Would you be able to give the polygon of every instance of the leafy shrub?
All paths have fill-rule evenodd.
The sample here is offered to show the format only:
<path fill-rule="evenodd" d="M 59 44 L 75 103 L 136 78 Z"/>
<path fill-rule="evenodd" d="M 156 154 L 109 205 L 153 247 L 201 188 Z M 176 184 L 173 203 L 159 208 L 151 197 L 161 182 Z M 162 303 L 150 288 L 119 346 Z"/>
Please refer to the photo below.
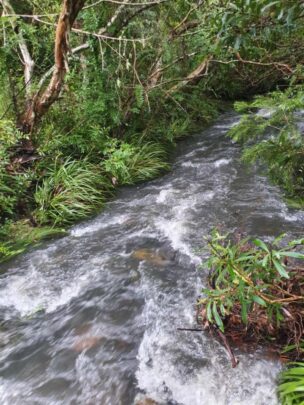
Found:
<path fill-rule="evenodd" d="M 133 184 L 137 182 L 147 180 L 155 177 L 163 171 L 168 170 L 169 166 L 167 162 L 167 154 L 162 146 L 156 143 L 148 143 L 141 145 L 134 145 L 126 143 L 122 143 L 116 140 L 112 140 L 104 151 L 106 158 L 102 165 L 106 172 L 115 178 L 119 184 Z"/>
<path fill-rule="evenodd" d="M 277 238 L 273 243 L 268 245 L 260 239 L 245 239 L 232 242 L 228 235 L 223 236 L 215 230 L 211 238 L 208 242 L 210 257 L 205 265 L 211 270 L 210 281 L 210 287 L 203 290 L 204 297 L 199 302 L 203 309 L 203 317 L 206 322 L 217 325 L 220 330 L 224 331 L 225 323 L 230 330 L 234 328 L 236 323 L 239 331 L 243 328 L 244 336 L 250 334 L 258 339 L 268 338 L 270 329 L 280 340 L 283 327 L 285 339 L 289 339 L 293 333 L 294 343 L 298 342 L 304 332 L 302 326 L 298 327 L 298 315 L 302 317 L 304 299 L 301 293 L 304 280 L 301 274 L 301 267 L 298 271 L 296 266 L 288 266 L 288 262 L 295 259 L 304 261 L 304 254 L 295 250 L 296 246 L 304 246 L 304 239 L 292 241 L 282 248 L 279 247 L 282 237 Z M 295 312 L 295 317 L 291 316 Z"/>
<path fill-rule="evenodd" d="M 41 185 L 37 187 L 35 194 L 35 200 L 38 207 L 35 212 L 34 215 L 39 224 L 69 224 L 86 217 L 96 211 L 103 205 L 111 187 L 107 178 L 101 174 L 99 168 L 86 161 L 75 161 L 68 159 L 64 162 L 60 164 L 57 160 L 53 167 L 49 168 Z"/>
<path fill-rule="evenodd" d="M 301 128 L 302 114 L 300 110 L 303 108 L 304 96 L 304 90 L 300 85 L 289 89 L 285 92 L 274 92 L 264 97 L 260 96 L 256 98 L 254 102 L 248 103 L 237 103 L 236 108 L 240 111 L 248 110 L 252 113 L 244 115 L 239 124 L 235 126 L 230 130 L 229 134 L 235 141 L 240 142 L 244 146 L 243 159 L 247 162 L 261 161 L 267 164 L 268 171 L 272 179 L 278 184 L 283 187 L 286 193 L 287 197 L 297 199 L 300 203 L 304 204 L 304 139 Z M 259 108 L 265 109 L 260 114 L 254 115 L 254 111 Z"/>

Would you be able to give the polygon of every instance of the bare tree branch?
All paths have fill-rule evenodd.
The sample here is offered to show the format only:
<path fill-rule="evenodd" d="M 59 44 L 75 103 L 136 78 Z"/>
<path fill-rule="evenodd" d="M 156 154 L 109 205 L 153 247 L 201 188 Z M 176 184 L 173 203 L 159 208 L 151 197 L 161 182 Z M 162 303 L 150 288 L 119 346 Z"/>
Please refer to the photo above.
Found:
<path fill-rule="evenodd" d="M 207 74 L 209 63 L 212 56 L 208 56 L 200 63 L 198 67 L 191 72 L 187 77 L 171 88 L 166 92 L 166 97 L 170 96 L 173 93 L 190 83 L 193 83 L 199 80 L 203 76 Z"/>
<path fill-rule="evenodd" d="M 21 54 L 22 58 L 22 62 L 24 66 L 24 72 L 25 88 L 27 103 L 30 103 L 32 95 L 31 88 L 31 83 L 35 64 L 32 58 L 30 53 L 26 42 L 21 31 L 18 26 L 16 22 L 16 18 L 10 18 L 10 22 L 14 31 L 18 37 L 18 44 Z M 13 8 L 9 0 L 0 0 L 3 8 L 3 16 L 9 15 L 16 16 Z"/>
<path fill-rule="evenodd" d="M 107 28 L 103 27 L 97 33 L 95 32 L 86 31 L 78 28 L 71 28 L 71 32 L 73 32 L 79 34 L 83 34 L 88 36 L 92 36 L 96 38 L 110 40 L 115 41 L 136 42 L 143 42 L 151 38 L 134 38 L 114 37 L 106 34 L 106 32 Z M 35 17 L 34 19 L 39 22 L 48 25 L 56 27 L 58 26 L 58 23 L 51 23 L 40 19 Z M 85 44 L 81 45 L 85 48 Z M 88 43 L 87 45 L 87 49 L 89 47 Z"/>
<path fill-rule="evenodd" d="M 90 5 L 88 5 L 85 7 L 83 8 L 86 9 L 91 8 L 103 3 L 110 3 L 122 5 L 135 6 L 141 6 L 153 4 L 158 4 L 170 1 L 171 0 L 157 0 L 153 1 L 153 0 L 145 2 L 137 2 L 129 3 L 129 1 L 125 0 L 126 1 L 112 0 L 100 0 Z"/>
<path fill-rule="evenodd" d="M 115 31 L 116 36 L 123 28 L 125 28 L 130 22 L 130 21 L 141 13 L 161 3 L 150 3 L 148 4 L 147 4 L 137 10 L 132 14 L 127 17 L 121 22 L 119 26 Z"/>
<path fill-rule="evenodd" d="M 224 64 L 238 63 L 249 64 L 259 66 L 273 66 L 278 69 L 282 71 L 283 70 L 291 74 L 293 73 L 293 69 L 287 64 L 278 62 L 261 62 L 248 60 L 244 60 L 240 55 L 239 53 L 236 54 L 237 58 L 238 59 L 235 59 L 227 61 L 218 60 L 214 59 L 210 59 L 209 63 L 210 62 Z"/>

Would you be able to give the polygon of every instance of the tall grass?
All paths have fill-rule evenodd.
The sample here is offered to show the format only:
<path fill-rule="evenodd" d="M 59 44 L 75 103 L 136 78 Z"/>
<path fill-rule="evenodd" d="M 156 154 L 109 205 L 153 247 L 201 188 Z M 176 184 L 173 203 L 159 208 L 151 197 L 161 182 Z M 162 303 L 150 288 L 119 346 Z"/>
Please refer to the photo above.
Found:
<path fill-rule="evenodd" d="M 111 176 L 116 178 L 119 184 L 134 184 L 138 182 L 151 179 L 156 177 L 163 172 L 169 169 L 170 166 L 167 162 L 168 156 L 163 146 L 154 142 L 149 142 L 145 144 L 137 145 L 123 143 L 117 148 L 109 153 L 106 160 L 102 164 L 103 167 Z"/>
<path fill-rule="evenodd" d="M 129 163 L 129 171 L 134 183 L 154 178 L 164 171 L 169 170 L 170 166 L 167 162 L 168 157 L 166 152 L 164 148 L 159 144 L 155 143 L 147 143 L 142 146 L 137 148 Z"/>
<path fill-rule="evenodd" d="M 61 164 L 55 163 L 55 165 L 47 170 L 46 176 L 41 185 L 37 187 L 34 198 L 37 205 L 38 206 L 34 213 L 36 221 L 40 224 L 51 224 L 58 225 L 69 224 L 82 219 L 97 211 L 104 203 L 110 191 L 111 187 L 109 181 L 100 171 L 98 167 L 86 161 L 76 161 L 68 159 Z"/>
<path fill-rule="evenodd" d="M 24 219 L 14 222 L 7 221 L 4 225 L 0 227 L 0 263 L 10 259 L 15 256 L 25 251 L 29 246 L 38 244 L 42 241 L 55 237 L 64 236 L 66 233 L 64 229 L 51 227 L 33 227 L 29 220 Z"/>

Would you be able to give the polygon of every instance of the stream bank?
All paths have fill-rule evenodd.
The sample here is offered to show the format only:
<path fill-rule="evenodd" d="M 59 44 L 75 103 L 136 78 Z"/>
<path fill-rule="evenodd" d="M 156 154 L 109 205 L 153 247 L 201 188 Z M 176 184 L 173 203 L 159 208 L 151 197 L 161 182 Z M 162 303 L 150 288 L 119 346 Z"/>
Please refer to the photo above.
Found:
<path fill-rule="evenodd" d="M 224 348 L 206 334 L 177 331 L 177 327 L 190 327 L 195 324 L 194 302 L 207 276 L 198 267 L 202 259 L 195 250 L 202 247 L 204 237 L 216 226 L 224 226 L 228 230 L 239 230 L 264 239 L 285 232 L 294 236 L 303 230 L 304 213 L 287 208 L 278 187 L 273 186 L 254 168 L 247 169 L 239 161 L 239 148 L 225 136 L 227 131 L 239 118 L 233 114 L 225 114 L 210 128 L 180 144 L 172 171 L 161 178 L 139 186 L 122 189 L 117 198 L 96 218 L 73 227 L 68 236 L 35 249 L 3 265 L 7 272 L 1 275 L 0 296 L 2 323 L 1 336 L 0 398 L 2 404 L 81 404 L 130 405 L 145 395 L 159 404 L 200 405 L 276 405 L 276 378 L 281 366 L 278 362 L 265 360 L 259 351 L 252 354 L 238 354 L 240 363 L 236 369 L 232 369 Z"/>

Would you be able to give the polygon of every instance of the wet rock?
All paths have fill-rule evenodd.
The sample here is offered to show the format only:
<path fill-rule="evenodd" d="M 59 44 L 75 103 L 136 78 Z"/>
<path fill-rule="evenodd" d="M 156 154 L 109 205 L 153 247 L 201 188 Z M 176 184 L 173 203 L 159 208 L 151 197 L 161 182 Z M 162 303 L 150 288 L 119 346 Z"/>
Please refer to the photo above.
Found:
<path fill-rule="evenodd" d="M 74 331 L 75 335 L 80 336 L 87 334 L 91 329 L 92 328 L 92 324 L 88 323 L 85 323 L 75 327 Z"/>
<path fill-rule="evenodd" d="M 135 405 L 159 405 L 152 399 L 147 397 L 142 399 L 141 399 L 135 402 Z"/>
<path fill-rule="evenodd" d="M 162 257 L 164 257 L 168 260 L 172 262 L 175 260 L 176 260 L 177 254 L 177 252 L 176 251 L 172 249 L 171 245 L 164 245 L 159 249 L 159 253 L 160 253 Z"/>
<path fill-rule="evenodd" d="M 102 337 L 98 336 L 84 336 L 76 341 L 73 346 L 72 348 L 75 352 L 80 353 L 85 350 L 87 350 L 95 347 L 100 344 L 103 339 Z"/>
<path fill-rule="evenodd" d="M 140 261 L 146 261 L 153 264 L 157 266 L 164 266 L 170 263 L 170 261 L 159 252 L 157 251 L 152 250 L 152 249 L 143 248 L 141 249 L 136 250 L 132 253 L 132 257 Z"/>

